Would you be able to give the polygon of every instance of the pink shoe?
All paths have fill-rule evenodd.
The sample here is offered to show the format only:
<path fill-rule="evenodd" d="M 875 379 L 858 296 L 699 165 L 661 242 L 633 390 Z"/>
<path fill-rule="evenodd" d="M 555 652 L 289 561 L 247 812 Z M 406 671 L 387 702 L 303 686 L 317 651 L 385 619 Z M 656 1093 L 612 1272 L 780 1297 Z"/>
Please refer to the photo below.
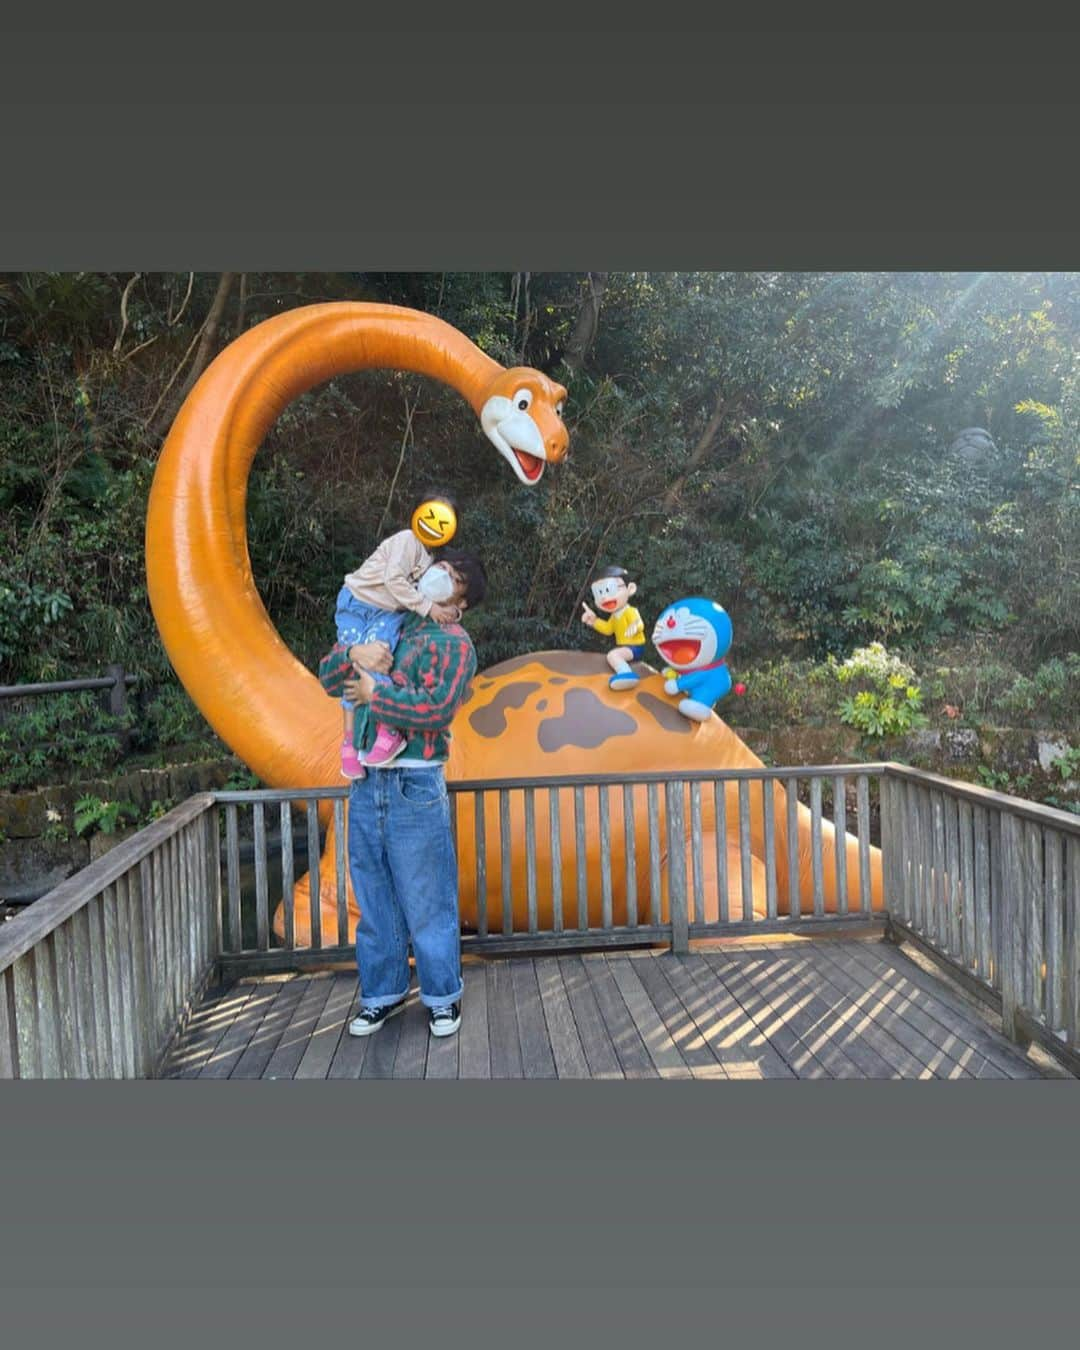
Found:
<path fill-rule="evenodd" d="M 360 759 L 354 746 L 349 742 L 343 742 L 341 749 L 341 775 L 349 779 L 363 779 L 366 775 L 366 771 Z"/>
<path fill-rule="evenodd" d="M 378 724 L 376 737 L 373 747 L 364 754 L 364 764 L 371 766 L 382 766 L 388 764 L 402 752 L 406 744 L 406 739 L 404 735 L 383 724 Z"/>

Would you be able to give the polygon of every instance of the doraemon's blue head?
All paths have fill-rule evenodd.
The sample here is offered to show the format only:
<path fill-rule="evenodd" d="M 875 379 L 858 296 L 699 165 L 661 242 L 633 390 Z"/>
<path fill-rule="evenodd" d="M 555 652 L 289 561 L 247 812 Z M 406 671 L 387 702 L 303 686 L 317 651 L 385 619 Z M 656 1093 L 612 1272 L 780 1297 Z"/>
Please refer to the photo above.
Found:
<path fill-rule="evenodd" d="M 700 596 L 680 600 L 669 606 L 661 613 L 653 630 L 652 641 L 669 667 L 679 672 L 694 670 L 710 665 L 726 655 L 732 641 L 732 624 L 727 612 L 718 604 Z"/>

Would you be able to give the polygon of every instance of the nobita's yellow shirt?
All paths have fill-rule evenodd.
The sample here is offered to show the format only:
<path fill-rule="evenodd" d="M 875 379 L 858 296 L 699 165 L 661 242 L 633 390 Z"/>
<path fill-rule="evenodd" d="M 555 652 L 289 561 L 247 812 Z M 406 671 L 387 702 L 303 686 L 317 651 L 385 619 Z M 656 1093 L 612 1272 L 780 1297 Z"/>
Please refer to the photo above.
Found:
<path fill-rule="evenodd" d="M 608 619 L 597 618 L 594 627 L 595 631 L 605 635 L 614 635 L 617 646 L 639 646 L 644 644 L 644 625 L 638 610 L 628 605 Z"/>

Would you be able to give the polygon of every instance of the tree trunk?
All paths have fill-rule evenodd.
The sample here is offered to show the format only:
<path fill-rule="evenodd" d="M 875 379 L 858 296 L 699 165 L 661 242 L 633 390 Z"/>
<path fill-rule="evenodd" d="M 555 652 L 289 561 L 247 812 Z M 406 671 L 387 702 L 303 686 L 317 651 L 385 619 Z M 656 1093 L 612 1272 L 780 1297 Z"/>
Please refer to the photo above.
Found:
<path fill-rule="evenodd" d="M 683 471 L 671 485 L 663 498 L 664 509 L 670 509 L 675 505 L 688 479 L 704 460 L 714 446 L 728 407 L 722 391 L 718 396 L 714 410 L 693 449 Z"/>
<path fill-rule="evenodd" d="M 201 331 L 201 338 L 191 368 L 179 391 L 163 411 L 154 426 L 152 434 L 156 437 L 163 435 L 172 422 L 187 396 L 209 362 L 231 288 L 237 273 L 223 272 L 220 277 L 217 289 L 206 320 Z"/>
<path fill-rule="evenodd" d="M 597 334 L 599 315 L 606 284 L 608 273 L 604 272 L 591 273 L 587 274 L 586 294 L 580 308 L 575 326 L 562 358 L 563 363 L 573 374 L 580 371 Z"/>

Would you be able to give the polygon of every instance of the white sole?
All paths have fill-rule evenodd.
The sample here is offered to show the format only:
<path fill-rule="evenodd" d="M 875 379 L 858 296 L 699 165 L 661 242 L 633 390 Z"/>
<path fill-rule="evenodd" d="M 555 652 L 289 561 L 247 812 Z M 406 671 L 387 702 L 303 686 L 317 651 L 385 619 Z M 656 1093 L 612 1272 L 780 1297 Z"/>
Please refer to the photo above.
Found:
<path fill-rule="evenodd" d="M 393 1017 L 404 1011 L 404 1003 L 394 1007 L 379 1023 L 372 1025 L 354 1020 L 349 1024 L 348 1033 L 353 1036 L 363 1037 L 375 1034 Z"/>
<path fill-rule="evenodd" d="M 434 1027 L 429 1024 L 429 1030 L 431 1035 L 437 1037 L 445 1037 L 454 1034 L 459 1030 L 461 1023 L 460 1015 L 457 1020 L 452 1024 L 445 1026 Z"/>

